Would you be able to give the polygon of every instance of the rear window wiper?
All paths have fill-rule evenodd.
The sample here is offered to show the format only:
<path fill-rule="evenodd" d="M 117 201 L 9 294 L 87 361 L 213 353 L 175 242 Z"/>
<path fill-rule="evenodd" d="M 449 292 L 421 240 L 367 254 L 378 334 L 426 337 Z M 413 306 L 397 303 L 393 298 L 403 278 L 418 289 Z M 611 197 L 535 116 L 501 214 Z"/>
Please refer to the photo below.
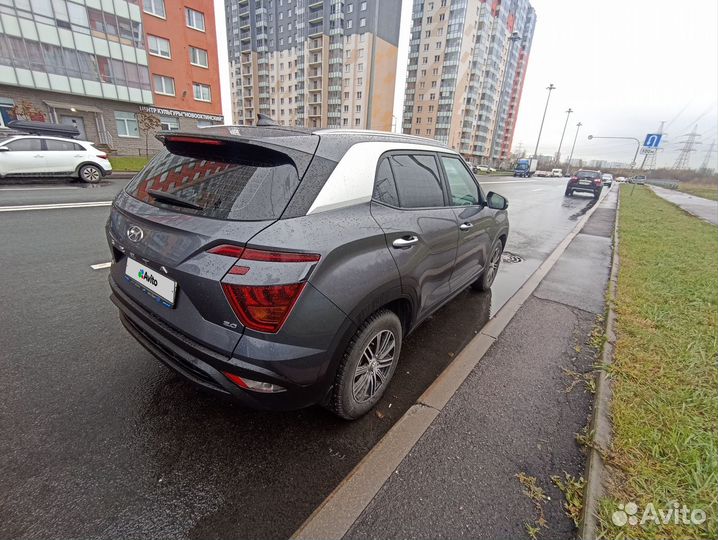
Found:
<path fill-rule="evenodd" d="M 155 199 L 161 202 L 198 210 L 203 210 L 204 207 L 170 193 L 158 190 L 150 189 L 146 192 Z"/>

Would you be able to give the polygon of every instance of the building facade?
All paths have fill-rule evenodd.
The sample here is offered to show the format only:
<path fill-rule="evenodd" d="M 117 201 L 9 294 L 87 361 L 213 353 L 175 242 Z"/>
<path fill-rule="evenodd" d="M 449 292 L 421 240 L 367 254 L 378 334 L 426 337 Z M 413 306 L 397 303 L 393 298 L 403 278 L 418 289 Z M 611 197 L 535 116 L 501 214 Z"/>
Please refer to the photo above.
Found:
<path fill-rule="evenodd" d="M 314 127 L 345 127 L 391 131 L 401 0 L 225 0 L 233 116 L 238 125 L 254 125 L 258 113 L 266 114 L 282 125 Z"/>
<path fill-rule="evenodd" d="M 78 127 L 80 138 L 92 141 L 120 155 L 137 155 L 145 152 L 146 144 L 154 152 L 160 145 L 150 134 L 142 131 L 140 112 L 147 112 L 159 117 L 162 129 L 187 129 L 222 121 L 213 0 L 4 0 L 0 4 L 0 132 L 7 131 L 7 123 L 17 118 L 68 124 Z"/>
<path fill-rule="evenodd" d="M 476 164 L 493 164 L 508 159 L 536 20 L 535 12 L 527 0 L 414 0 L 412 11 L 412 24 L 402 125 L 403 132 L 437 139 L 457 150 L 470 162 Z"/>

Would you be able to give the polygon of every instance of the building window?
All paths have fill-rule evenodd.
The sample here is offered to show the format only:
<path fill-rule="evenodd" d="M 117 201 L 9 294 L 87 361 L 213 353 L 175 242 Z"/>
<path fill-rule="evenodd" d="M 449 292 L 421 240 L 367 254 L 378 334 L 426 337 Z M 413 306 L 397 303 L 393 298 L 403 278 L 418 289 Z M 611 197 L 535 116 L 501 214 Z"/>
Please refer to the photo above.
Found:
<path fill-rule="evenodd" d="M 177 117 L 160 116 L 160 129 L 167 131 L 177 131 L 180 129 L 179 120 Z"/>
<path fill-rule="evenodd" d="M 348 13 L 352 13 L 353 11 L 353 4 L 349 4 L 347 7 L 347 11 Z"/>
<path fill-rule="evenodd" d="M 357 71 L 359 72 L 363 72 L 363 67 L 364 69 L 363 63 L 359 63 L 358 65 L 357 63 Z"/>
<path fill-rule="evenodd" d="M 200 101 L 211 102 L 211 91 L 210 86 L 205 84 L 199 83 L 193 83 L 193 92 L 195 100 Z"/>
<path fill-rule="evenodd" d="M 350 18 L 347 22 L 346 28 L 349 29 L 351 29 L 353 26 L 353 22 Z"/>
<path fill-rule="evenodd" d="M 159 94 L 175 96 L 175 86 L 174 79 L 170 77 L 154 74 L 153 78 L 155 93 Z"/>
<path fill-rule="evenodd" d="M 213 125 L 213 124 L 211 121 L 207 120 L 198 120 L 197 123 L 197 127 L 200 128 L 209 127 Z"/>
<path fill-rule="evenodd" d="M 361 119 L 357 118 L 355 120 L 355 126 L 359 126 L 360 124 L 360 120 Z"/>
<path fill-rule="evenodd" d="M 114 112 L 116 123 L 116 128 L 119 137 L 139 138 L 138 122 L 134 113 L 116 111 Z"/>
<path fill-rule="evenodd" d="M 203 13 L 190 8 L 186 8 L 186 22 L 188 27 L 204 32 L 205 30 L 205 19 Z"/>
<path fill-rule="evenodd" d="M 206 50 L 190 46 L 190 63 L 197 66 L 208 68 L 208 54 Z"/>
<path fill-rule="evenodd" d="M 152 35 L 148 35 L 148 52 L 153 55 L 158 56 L 165 58 L 171 58 L 170 42 L 166 39 Z"/>
<path fill-rule="evenodd" d="M 166 14 L 165 9 L 164 0 L 143 0 L 143 6 L 144 12 L 162 18 L 166 18 Z"/>
<path fill-rule="evenodd" d="M 362 1 L 360 4 L 360 9 L 361 11 L 365 11 L 367 8 L 367 3 L 366 1 Z"/>
<path fill-rule="evenodd" d="M 366 25 L 366 18 L 361 18 L 360 21 L 359 26 L 361 27 L 365 27 Z"/>

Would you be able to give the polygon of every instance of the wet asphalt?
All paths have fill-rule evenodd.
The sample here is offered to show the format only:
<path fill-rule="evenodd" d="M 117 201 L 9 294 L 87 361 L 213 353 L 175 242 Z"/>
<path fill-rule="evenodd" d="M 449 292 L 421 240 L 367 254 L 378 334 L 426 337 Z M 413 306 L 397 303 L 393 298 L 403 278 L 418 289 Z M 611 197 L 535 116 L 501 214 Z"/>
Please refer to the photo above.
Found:
<path fill-rule="evenodd" d="M 91 270 L 90 265 L 110 260 L 102 229 L 109 213 L 107 207 L 0 212 L 0 267 L 3 277 L 0 287 L 0 396 L 0 537 L 5 538 L 245 538 L 287 538 L 371 448 L 576 224 L 576 220 L 594 203 L 589 196 L 563 197 L 565 180 L 549 179 L 522 181 L 497 177 L 481 179 L 485 188 L 509 197 L 511 229 L 507 250 L 522 262 L 504 263 L 491 293 L 463 292 L 406 340 L 401 362 L 391 386 L 374 412 L 351 424 L 337 419 L 319 407 L 288 413 L 252 412 L 199 391 L 165 368 L 126 334 L 108 297 L 107 270 Z M 0 186 L 0 206 L 109 200 L 127 181 L 111 179 L 94 188 L 64 183 L 51 185 Z"/>

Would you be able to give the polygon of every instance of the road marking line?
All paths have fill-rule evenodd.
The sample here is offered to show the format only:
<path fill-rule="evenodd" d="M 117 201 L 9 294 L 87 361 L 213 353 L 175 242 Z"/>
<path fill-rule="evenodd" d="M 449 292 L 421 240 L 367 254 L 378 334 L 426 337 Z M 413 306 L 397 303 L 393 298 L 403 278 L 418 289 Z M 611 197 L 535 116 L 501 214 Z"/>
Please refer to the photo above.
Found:
<path fill-rule="evenodd" d="M 0 188 L 0 191 L 24 191 L 45 190 L 71 190 L 82 189 L 78 187 L 73 187 L 68 186 L 64 187 L 20 187 Z"/>
<path fill-rule="evenodd" d="M 112 205 L 112 201 L 99 201 L 95 202 L 64 203 L 48 204 L 29 205 L 9 206 L 0 206 L 0 212 L 28 211 L 35 210 L 47 210 L 58 209 L 75 208 L 98 207 L 104 207 Z"/>
<path fill-rule="evenodd" d="M 112 263 L 111 262 L 108 262 L 104 263 L 100 263 L 89 266 L 94 270 L 97 270 L 109 268 L 110 267 Z"/>

